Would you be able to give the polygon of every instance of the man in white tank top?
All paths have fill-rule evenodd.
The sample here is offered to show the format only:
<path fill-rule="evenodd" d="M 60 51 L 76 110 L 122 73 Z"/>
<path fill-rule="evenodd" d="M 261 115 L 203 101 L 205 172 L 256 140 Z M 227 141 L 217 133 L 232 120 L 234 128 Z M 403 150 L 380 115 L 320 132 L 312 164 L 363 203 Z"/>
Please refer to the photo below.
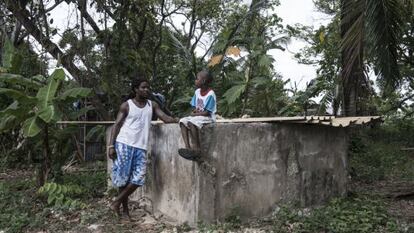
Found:
<path fill-rule="evenodd" d="M 120 209 L 121 203 L 123 208 L 123 214 L 130 219 L 128 207 L 128 197 L 139 187 L 145 184 L 146 166 L 146 152 L 148 148 L 148 139 L 153 111 L 164 123 L 177 123 L 178 119 L 173 118 L 165 114 L 157 103 L 149 100 L 150 92 L 150 86 L 149 81 L 143 78 L 132 80 L 132 90 L 135 94 L 135 97 L 123 103 L 120 107 L 115 123 L 112 128 L 108 148 L 108 155 L 114 161 L 112 172 L 112 181 L 114 186 L 119 188 L 119 194 L 109 207 L 120 217 Z"/>

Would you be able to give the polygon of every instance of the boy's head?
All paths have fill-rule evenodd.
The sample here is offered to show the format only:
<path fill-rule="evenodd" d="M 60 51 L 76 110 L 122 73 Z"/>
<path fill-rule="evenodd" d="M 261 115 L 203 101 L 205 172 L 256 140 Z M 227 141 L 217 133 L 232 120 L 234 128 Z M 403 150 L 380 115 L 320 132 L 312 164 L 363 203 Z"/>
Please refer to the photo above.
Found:
<path fill-rule="evenodd" d="M 204 71 L 200 71 L 197 75 L 195 82 L 196 87 L 199 88 L 209 86 L 213 80 L 213 77 L 210 72 L 203 70 Z"/>

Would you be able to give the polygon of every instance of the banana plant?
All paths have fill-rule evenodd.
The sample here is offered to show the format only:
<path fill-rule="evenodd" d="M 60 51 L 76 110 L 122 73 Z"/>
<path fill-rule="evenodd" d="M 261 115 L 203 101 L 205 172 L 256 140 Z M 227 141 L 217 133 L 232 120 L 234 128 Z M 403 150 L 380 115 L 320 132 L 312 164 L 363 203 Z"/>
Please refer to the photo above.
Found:
<path fill-rule="evenodd" d="M 43 185 L 46 181 L 51 168 L 49 140 L 49 128 L 55 126 L 56 122 L 62 119 L 62 110 L 76 100 L 90 95 L 91 90 L 87 88 L 78 87 L 65 90 L 62 88 L 65 77 L 64 69 L 58 68 L 47 78 L 40 75 L 30 78 L 26 78 L 20 75 L 5 73 L 0 73 L 0 81 L 5 87 L 0 88 L 0 94 L 9 99 L 13 102 L 6 108 L 0 112 L 0 132 L 4 132 L 16 127 L 20 128 L 24 137 L 28 138 L 32 138 L 37 136 L 42 138 L 43 150 L 42 168 L 38 178 L 38 184 Z"/>

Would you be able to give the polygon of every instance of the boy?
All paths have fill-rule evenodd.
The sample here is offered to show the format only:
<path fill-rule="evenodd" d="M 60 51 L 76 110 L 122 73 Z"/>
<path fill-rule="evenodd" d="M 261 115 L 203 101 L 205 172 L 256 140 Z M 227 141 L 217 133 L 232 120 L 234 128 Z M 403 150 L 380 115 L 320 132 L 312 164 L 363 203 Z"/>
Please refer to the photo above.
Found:
<path fill-rule="evenodd" d="M 180 119 L 180 126 L 183 138 L 186 148 L 182 148 L 178 151 L 181 156 L 186 159 L 193 160 L 199 160 L 201 153 L 201 145 L 198 131 L 206 124 L 215 122 L 216 104 L 216 97 L 214 91 L 209 87 L 213 79 L 212 75 L 206 71 L 202 71 L 197 74 L 195 85 L 197 88 L 193 97 L 191 103 L 193 110 L 190 116 Z M 191 147 L 189 139 L 189 131 L 193 142 L 193 147 Z"/>

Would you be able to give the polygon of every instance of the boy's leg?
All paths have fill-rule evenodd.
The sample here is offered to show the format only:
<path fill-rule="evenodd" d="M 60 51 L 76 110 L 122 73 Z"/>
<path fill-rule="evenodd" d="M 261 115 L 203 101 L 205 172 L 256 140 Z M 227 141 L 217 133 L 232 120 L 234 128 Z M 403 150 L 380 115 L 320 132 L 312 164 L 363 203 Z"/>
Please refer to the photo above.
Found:
<path fill-rule="evenodd" d="M 198 129 L 195 125 L 190 122 L 188 124 L 191 135 L 193 140 L 194 146 L 193 150 L 200 151 L 201 149 L 200 142 Z"/>
<path fill-rule="evenodd" d="M 183 140 L 187 149 L 190 149 L 191 147 L 190 145 L 188 131 L 190 130 L 182 123 L 180 123 L 181 132 L 182 134 Z"/>

